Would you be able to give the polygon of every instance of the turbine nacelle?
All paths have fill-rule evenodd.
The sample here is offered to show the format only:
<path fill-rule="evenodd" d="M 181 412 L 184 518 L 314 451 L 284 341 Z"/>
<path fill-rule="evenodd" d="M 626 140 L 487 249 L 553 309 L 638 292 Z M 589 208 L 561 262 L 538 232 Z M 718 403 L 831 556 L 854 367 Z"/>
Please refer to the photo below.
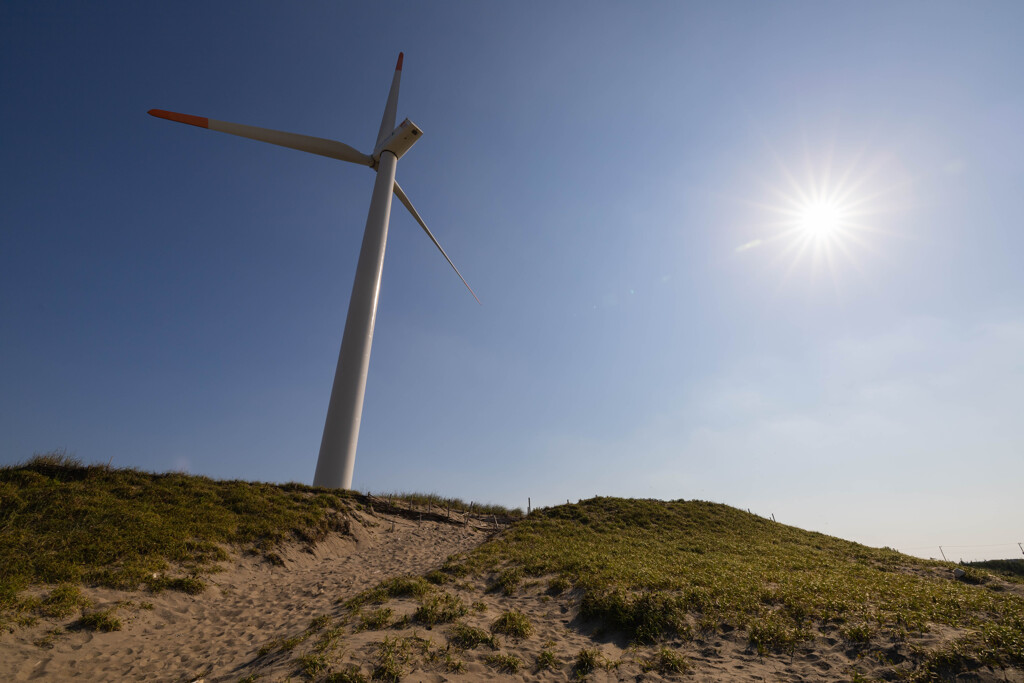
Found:
<path fill-rule="evenodd" d="M 385 151 L 393 153 L 399 159 L 419 140 L 423 133 L 421 129 L 414 123 L 410 119 L 406 118 L 390 135 L 378 144 L 372 155 L 374 166 L 379 162 L 381 153 Z"/>

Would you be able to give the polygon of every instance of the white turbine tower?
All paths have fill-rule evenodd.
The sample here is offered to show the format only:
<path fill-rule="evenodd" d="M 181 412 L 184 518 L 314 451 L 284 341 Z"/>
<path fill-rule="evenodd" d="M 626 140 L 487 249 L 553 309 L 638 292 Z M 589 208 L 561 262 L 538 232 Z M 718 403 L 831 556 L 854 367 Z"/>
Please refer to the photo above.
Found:
<path fill-rule="evenodd" d="M 389 222 L 392 192 L 402 202 L 462 280 L 471 294 L 476 295 L 440 245 L 395 179 L 397 162 L 422 135 L 422 131 L 407 118 L 396 128 L 395 123 L 403 57 L 400 52 L 373 154 L 366 155 L 346 144 L 331 140 L 231 123 L 155 109 L 147 112 L 153 116 L 252 139 L 370 167 L 377 172 L 353 286 L 314 479 L 314 486 L 349 489 L 351 486 Z"/>

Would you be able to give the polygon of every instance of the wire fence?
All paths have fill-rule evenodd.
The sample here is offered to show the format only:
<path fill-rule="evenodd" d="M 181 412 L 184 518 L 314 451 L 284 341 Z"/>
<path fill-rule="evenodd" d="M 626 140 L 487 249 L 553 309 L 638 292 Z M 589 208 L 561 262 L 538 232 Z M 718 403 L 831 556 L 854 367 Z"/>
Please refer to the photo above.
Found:
<path fill-rule="evenodd" d="M 1012 559 L 1018 557 L 1024 557 L 1024 542 L 1012 542 L 1008 543 L 953 545 L 931 545 L 895 548 L 901 552 L 918 555 L 921 551 L 928 550 L 933 551 L 937 549 L 942 559 L 946 561 L 964 560 L 963 556 L 967 555 L 969 561 L 976 561 L 994 559 Z M 995 548 L 1006 548 L 1007 552 L 999 557 L 994 557 L 992 552 L 976 552 L 980 549 L 992 549 Z"/>

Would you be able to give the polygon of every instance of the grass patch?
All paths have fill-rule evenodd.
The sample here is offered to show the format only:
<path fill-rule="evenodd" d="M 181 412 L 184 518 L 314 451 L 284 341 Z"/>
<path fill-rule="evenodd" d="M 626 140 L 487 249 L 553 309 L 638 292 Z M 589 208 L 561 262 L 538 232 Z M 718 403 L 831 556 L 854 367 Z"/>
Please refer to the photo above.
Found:
<path fill-rule="evenodd" d="M 847 624 L 840 628 L 840 635 L 848 642 L 857 645 L 867 645 L 875 634 L 876 630 L 870 624 L 862 623 Z"/>
<path fill-rule="evenodd" d="M 497 649 L 497 643 L 494 636 L 486 631 L 460 622 L 455 624 L 448 630 L 447 637 L 449 644 L 460 650 L 466 650 L 473 649 L 481 645 L 487 645 L 493 649 Z"/>
<path fill-rule="evenodd" d="M 514 654 L 491 654 L 484 657 L 485 663 L 495 669 L 502 673 L 515 674 L 519 671 L 522 666 L 522 660 Z"/>
<path fill-rule="evenodd" d="M 525 614 L 514 610 L 506 612 L 493 622 L 490 628 L 492 632 L 509 636 L 518 639 L 526 639 L 532 632 L 532 626 Z"/>
<path fill-rule="evenodd" d="M 535 672 L 548 671 L 556 671 L 559 667 L 557 659 L 551 648 L 554 645 L 553 644 L 546 644 L 538 654 L 535 661 Z"/>
<path fill-rule="evenodd" d="M 372 679 L 393 683 L 398 683 L 403 675 L 410 658 L 410 648 L 408 643 L 405 639 L 391 638 L 386 638 L 383 642 L 378 645 L 377 660 L 372 673 Z"/>
<path fill-rule="evenodd" d="M 548 584 L 548 592 L 553 595 L 559 595 L 572 588 L 572 582 L 566 575 L 559 575 L 550 580 Z"/>
<path fill-rule="evenodd" d="M 519 508 L 508 508 L 504 506 L 489 503 L 471 502 L 467 503 L 463 499 L 442 497 L 436 494 L 428 494 L 402 492 L 386 494 L 374 494 L 379 497 L 390 498 L 393 503 L 404 503 L 409 506 L 415 506 L 425 509 L 429 507 L 436 512 L 441 512 L 449 509 L 454 512 L 478 515 L 492 515 L 502 518 L 518 519 L 523 517 L 523 511 Z"/>
<path fill-rule="evenodd" d="M 364 613 L 360 614 L 360 621 L 356 630 L 380 630 L 387 626 L 393 615 L 393 610 L 388 607 L 383 607 L 368 613 Z"/>
<path fill-rule="evenodd" d="M 690 632 L 686 617 L 688 605 L 683 598 L 665 593 L 645 591 L 637 595 L 621 590 L 608 590 L 596 589 L 585 593 L 581 602 L 580 614 L 585 618 L 601 621 L 607 626 L 625 632 L 638 642 L 648 643 L 656 641 L 664 635 L 675 635 L 689 639 Z"/>
<path fill-rule="evenodd" d="M 793 652 L 818 629 L 833 625 L 846 629 L 847 637 L 863 638 L 858 625 L 869 624 L 875 633 L 891 634 L 907 656 L 910 643 L 933 623 L 993 635 L 987 639 L 969 638 L 960 644 L 963 666 L 972 661 L 1014 661 L 1016 643 L 1024 639 L 1024 599 L 1010 591 L 995 591 L 987 567 L 970 567 L 969 581 L 951 580 L 949 564 L 912 558 L 887 548 L 876 549 L 821 534 L 797 529 L 724 505 L 699 501 L 663 501 L 598 498 L 536 511 L 468 554 L 462 564 L 478 576 L 501 576 L 519 569 L 524 577 L 554 576 L 548 587 L 554 593 L 573 587 L 580 592 L 580 615 L 602 628 L 620 632 L 636 642 L 657 643 L 669 638 L 691 639 L 694 631 L 743 630 L 758 652 Z"/>
<path fill-rule="evenodd" d="M 206 585 L 204 581 L 195 576 L 179 577 L 168 577 L 160 575 L 143 578 L 143 582 L 150 591 L 157 593 L 161 592 L 166 589 L 182 592 L 191 595 L 197 595 L 205 591 Z"/>
<path fill-rule="evenodd" d="M 413 615 L 413 620 L 428 626 L 452 622 L 468 613 L 468 609 L 460 597 L 447 593 L 440 593 L 427 596 Z"/>
<path fill-rule="evenodd" d="M 344 632 L 344 627 L 340 625 L 332 628 L 320 631 L 319 638 L 313 647 L 313 651 L 321 653 L 326 652 L 331 652 L 336 649 Z"/>
<path fill-rule="evenodd" d="M 501 592 L 507 596 L 511 596 L 522 580 L 523 576 L 523 570 L 519 567 L 512 567 L 502 570 L 488 590 L 492 592 Z"/>
<path fill-rule="evenodd" d="M 375 587 L 362 592 L 343 603 L 347 608 L 354 609 L 368 603 L 381 604 L 395 598 L 405 597 L 422 598 L 432 591 L 432 586 L 424 577 L 408 576 L 399 576 L 380 582 Z"/>
<path fill-rule="evenodd" d="M 1024 667 L 1024 623 L 1018 623 L 1013 627 L 997 624 L 984 625 L 980 630 L 961 637 L 934 651 L 923 653 L 923 661 L 910 677 L 911 681 L 927 681 L 952 680 L 958 673 L 988 667 L 999 669 L 1010 667 Z"/>
<path fill-rule="evenodd" d="M 425 580 L 434 585 L 443 585 L 451 581 L 452 577 L 448 574 L 439 570 L 433 570 L 424 575 Z"/>
<path fill-rule="evenodd" d="M 680 675 L 684 673 L 690 668 L 687 660 L 684 656 L 673 650 L 666 647 L 662 647 L 651 657 L 645 660 L 641 663 L 641 667 L 644 672 L 655 671 L 664 676 Z"/>
<path fill-rule="evenodd" d="M 1024 580 L 1024 560 L 1018 559 L 1007 559 L 1003 560 L 978 561 L 966 563 L 971 567 L 990 571 L 1001 575 L 1005 578 Z"/>
<path fill-rule="evenodd" d="M 204 586 L 197 576 L 212 570 L 217 562 L 227 559 L 223 544 L 266 551 L 287 540 L 313 544 L 330 532 L 348 529 L 345 515 L 350 494 L 292 484 L 282 486 L 238 481 L 221 481 L 178 473 L 159 474 L 84 464 L 62 452 L 36 456 L 22 464 L 0 467 L 0 613 L 17 612 L 19 593 L 32 584 L 90 584 L 125 590 L 138 589 L 174 564 L 194 574 L 190 577 L 170 580 L 161 587 L 192 592 Z"/>
<path fill-rule="evenodd" d="M 575 676 L 580 677 L 584 677 L 603 666 L 603 658 L 599 650 L 584 648 L 578 652 L 574 662 L 573 669 Z"/>
<path fill-rule="evenodd" d="M 330 624 L 331 618 L 328 614 L 323 614 L 312 619 L 307 629 L 308 632 L 316 632 L 322 630 Z"/>
<path fill-rule="evenodd" d="M 368 680 L 357 665 L 351 664 L 341 671 L 329 674 L 325 679 L 326 683 L 368 683 Z"/>
<path fill-rule="evenodd" d="M 309 653 L 298 658 L 299 667 L 308 678 L 313 679 L 328 669 L 328 663 L 326 657 L 318 653 Z"/>
<path fill-rule="evenodd" d="M 752 621 L 747 628 L 750 644 L 756 648 L 759 655 L 763 655 L 770 651 L 792 654 L 800 642 L 809 639 L 810 633 L 793 625 L 776 612 L 771 612 Z"/>
<path fill-rule="evenodd" d="M 70 584 L 62 584 L 51 591 L 47 597 L 43 599 L 39 605 L 38 610 L 45 616 L 53 618 L 63 618 L 91 605 L 91 600 L 84 595 L 78 586 Z"/>
<path fill-rule="evenodd" d="M 120 631 L 122 628 L 122 622 L 116 615 L 114 609 L 108 609 L 85 613 L 76 623 L 82 628 L 93 631 L 106 632 Z"/>

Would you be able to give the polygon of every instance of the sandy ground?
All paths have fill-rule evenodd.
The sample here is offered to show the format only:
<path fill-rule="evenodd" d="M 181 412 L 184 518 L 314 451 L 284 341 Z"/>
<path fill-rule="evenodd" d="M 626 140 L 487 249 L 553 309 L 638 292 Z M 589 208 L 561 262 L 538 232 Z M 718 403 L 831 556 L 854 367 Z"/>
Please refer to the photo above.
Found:
<path fill-rule="evenodd" d="M 124 624 L 122 631 L 99 633 L 68 629 L 74 618 L 43 623 L 0 637 L 0 680 L 172 681 L 309 680 L 302 667 L 302 656 L 323 655 L 325 666 L 313 677 L 316 681 L 355 665 L 368 680 L 380 658 L 381 642 L 399 645 L 405 681 L 535 680 L 540 681 L 573 680 L 573 663 L 581 649 L 598 649 L 603 666 L 587 676 L 587 681 L 670 680 L 643 666 L 657 648 L 636 648 L 615 638 L 598 636 L 576 617 L 576 595 L 549 595 L 546 580 L 524 582 L 511 597 L 488 591 L 479 579 L 447 584 L 444 589 L 473 607 L 462 621 L 485 630 L 505 611 L 516 610 L 528 616 L 535 631 L 522 641 L 499 636 L 497 651 L 485 645 L 463 651 L 447 646 L 448 624 L 430 628 L 400 621 L 419 606 L 413 599 L 393 599 L 387 626 L 374 630 L 358 630 L 358 619 L 337 602 L 392 576 L 422 574 L 441 565 L 449 555 L 470 550 L 495 532 L 481 523 L 467 525 L 378 514 L 355 513 L 350 536 L 334 535 L 311 552 L 295 547 L 283 553 L 284 566 L 274 566 L 257 557 L 239 557 L 207 580 L 210 586 L 202 595 L 88 590 L 99 608 L 131 600 L 117 609 Z M 850 681 L 853 669 L 869 676 L 881 674 L 883 665 L 845 646 L 838 637 L 822 634 L 792 655 L 757 656 L 741 633 L 720 632 L 666 645 L 690 661 L 686 681 Z M 982 671 L 956 680 L 1024 681 L 1022 671 Z M 500 673 L 487 658 L 496 654 L 517 656 L 523 665 L 516 675 Z M 554 654 L 555 670 L 538 672 L 534 663 L 545 648 Z M 937 645 L 956 634 L 939 626 L 919 645 Z M 66 630 L 47 648 L 33 644 L 55 626 Z M 330 627 L 339 627 L 330 647 L 314 649 Z M 323 614 L 329 617 L 327 628 L 309 632 L 310 622 Z M 293 650 L 273 645 L 309 633 Z M 900 661 L 895 649 L 890 658 Z"/>

